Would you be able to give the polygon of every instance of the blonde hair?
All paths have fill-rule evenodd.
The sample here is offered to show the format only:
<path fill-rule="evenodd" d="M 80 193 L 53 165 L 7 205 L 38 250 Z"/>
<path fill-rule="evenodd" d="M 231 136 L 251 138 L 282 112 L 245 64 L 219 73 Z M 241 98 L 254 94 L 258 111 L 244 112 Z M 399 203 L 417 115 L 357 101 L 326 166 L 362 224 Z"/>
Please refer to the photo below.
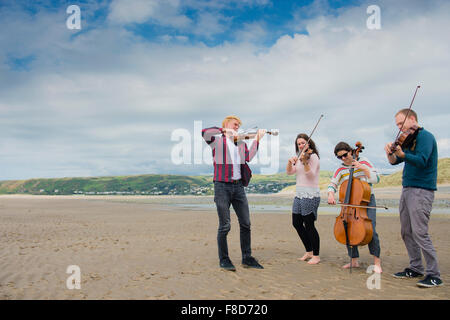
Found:
<path fill-rule="evenodd" d="M 239 126 L 241 126 L 242 122 L 237 116 L 231 115 L 229 116 L 228 116 L 223 120 L 222 124 L 222 128 L 224 128 L 227 123 L 231 120 L 237 120 L 239 122 Z"/>

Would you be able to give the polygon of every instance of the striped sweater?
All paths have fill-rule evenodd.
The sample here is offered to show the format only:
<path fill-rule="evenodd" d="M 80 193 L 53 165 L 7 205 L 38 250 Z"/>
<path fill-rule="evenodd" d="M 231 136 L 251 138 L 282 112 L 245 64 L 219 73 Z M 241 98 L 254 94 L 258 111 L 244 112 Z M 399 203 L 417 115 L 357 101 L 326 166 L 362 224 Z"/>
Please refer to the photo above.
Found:
<path fill-rule="evenodd" d="M 228 182 L 232 182 L 233 170 L 233 158 L 227 145 L 229 142 L 223 133 L 222 129 L 217 127 L 212 127 L 210 128 L 206 128 L 202 130 L 202 137 L 212 149 L 214 172 L 214 176 L 213 181 Z M 237 142 L 237 145 L 240 157 L 240 164 L 242 165 L 252 160 L 258 151 L 259 143 L 255 140 L 252 144 L 249 151 L 246 143 L 242 141 Z M 245 176 L 246 172 L 240 172 Z"/>
<path fill-rule="evenodd" d="M 357 160 L 362 164 L 368 167 L 370 174 L 370 179 L 366 177 L 364 171 L 361 169 L 355 169 L 353 176 L 355 178 L 359 178 L 363 181 L 368 182 L 371 188 L 373 194 L 373 189 L 372 184 L 377 184 L 380 180 L 379 176 L 375 168 L 371 162 L 365 157 L 361 156 Z M 340 167 L 335 171 L 331 180 L 328 186 L 328 191 L 336 193 L 338 186 L 342 184 L 344 181 L 349 179 L 350 171 L 350 166 L 347 166 L 342 163 Z"/>

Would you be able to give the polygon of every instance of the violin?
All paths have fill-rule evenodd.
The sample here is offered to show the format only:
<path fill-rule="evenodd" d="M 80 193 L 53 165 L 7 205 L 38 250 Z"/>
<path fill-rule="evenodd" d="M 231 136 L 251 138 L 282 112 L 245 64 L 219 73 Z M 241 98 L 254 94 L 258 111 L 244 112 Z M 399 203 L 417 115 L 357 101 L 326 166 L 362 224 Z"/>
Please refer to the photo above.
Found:
<path fill-rule="evenodd" d="M 342 183 L 339 192 L 339 199 L 341 206 L 341 211 L 335 222 L 334 229 L 334 234 L 337 241 L 350 247 L 366 245 L 371 241 L 373 234 L 372 222 L 367 215 L 367 210 L 371 195 L 371 189 L 369 183 L 353 177 L 354 171 L 353 166 L 350 170 L 350 178 Z M 363 147 L 361 142 L 356 142 L 356 148 L 353 152 L 353 159 L 357 159 Z M 352 264 L 350 261 L 350 273 Z"/>
<path fill-rule="evenodd" d="M 313 150 L 311 148 L 307 147 L 303 148 L 307 150 L 302 150 L 303 156 L 300 160 L 304 163 L 302 164 L 304 164 L 309 161 L 310 158 L 312 153 L 313 153 Z"/>
<path fill-rule="evenodd" d="M 401 132 L 398 136 L 395 141 L 392 145 L 390 151 L 390 155 L 392 155 L 396 150 L 397 145 L 402 147 L 402 149 L 409 148 L 417 137 L 418 132 L 420 127 L 416 125 L 413 125 L 413 126 L 404 132 Z"/>
<path fill-rule="evenodd" d="M 234 142 L 236 142 L 244 140 L 252 139 L 256 138 L 256 137 L 258 133 L 258 129 L 256 127 L 254 128 L 253 128 L 241 131 L 235 136 L 234 137 Z M 271 135 L 276 136 L 280 133 L 276 130 L 266 130 L 266 134 L 270 134 Z"/>
<path fill-rule="evenodd" d="M 303 159 L 303 164 L 305 164 L 308 160 L 309 162 L 310 157 L 313 152 L 314 151 L 310 148 L 309 147 L 309 142 L 319 123 L 324 116 L 325 115 L 321 114 L 313 129 L 309 136 L 308 140 L 305 145 L 305 146 L 297 156 L 297 162 L 299 158 L 300 159 Z M 306 155 L 302 158 L 302 155 L 304 154 Z"/>
<path fill-rule="evenodd" d="M 415 125 L 414 125 L 410 128 L 404 132 L 402 130 L 410 111 L 412 106 L 415 99 L 416 94 L 420 86 L 417 86 L 413 97 L 406 115 L 401 128 L 399 131 L 395 140 L 391 147 L 390 151 L 390 155 L 391 155 L 396 151 L 396 147 L 401 145 L 402 149 L 407 148 L 408 148 L 412 145 L 416 138 L 419 131 L 419 126 Z"/>

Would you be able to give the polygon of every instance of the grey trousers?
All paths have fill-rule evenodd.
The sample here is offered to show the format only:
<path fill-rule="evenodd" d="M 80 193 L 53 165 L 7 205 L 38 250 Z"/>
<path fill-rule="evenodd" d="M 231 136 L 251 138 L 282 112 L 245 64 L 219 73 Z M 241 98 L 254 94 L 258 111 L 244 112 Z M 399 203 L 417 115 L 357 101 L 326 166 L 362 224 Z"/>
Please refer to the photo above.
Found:
<path fill-rule="evenodd" d="M 407 187 L 403 187 L 399 205 L 401 229 L 401 234 L 407 250 L 410 262 L 409 268 L 417 272 L 424 274 L 424 268 L 421 253 L 423 254 L 426 262 L 426 274 L 435 277 L 440 277 L 440 273 L 438 265 L 437 256 L 430 237 L 428 233 L 428 225 L 432 208 L 432 204 L 434 199 L 434 191 L 419 188 Z"/>

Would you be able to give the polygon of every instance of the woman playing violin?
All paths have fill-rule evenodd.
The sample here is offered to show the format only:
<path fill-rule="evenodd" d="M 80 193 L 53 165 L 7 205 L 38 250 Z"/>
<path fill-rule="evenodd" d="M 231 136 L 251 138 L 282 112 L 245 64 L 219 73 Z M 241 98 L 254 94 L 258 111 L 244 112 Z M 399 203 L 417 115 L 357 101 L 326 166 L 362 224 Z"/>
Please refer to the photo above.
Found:
<path fill-rule="evenodd" d="M 293 225 L 296 230 L 306 249 L 306 253 L 299 260 L 304 261 L 309 260 L 307 264 L 316 264 L 320 262 L 319 252 L 320 242 L 319 235 L 314 225 L 314 223 L 317 218 L 317 212 L 320 202 L 319 175 L 320 167 L 319 158 L 319 154 L 314 142 L 305 134 L 299 134 L 295 141 L 295 146 L 297 155 L 289 159 L 287 164 L 286 171 L 288 175 L 296 174 L 296 195 L 294 199 L 292 213 L 292 219 Z"/>
<path fill-rule="evenodd" d="M 341 166 L 335 171 L 328 187 L 328 203 L 333 205 L 336 204 L 335 195 L 339 185 L 349 178 L 349 172 L 352 167 L 355 169 L 353 177 L 368 182 L 371 187 L 371 194 L 369 206 L 367 213 L 368 218 L 372 220 L 373 234 L 372 239 L 368 245 L 370 254 L 374 256 L 374 271 L 378 273 L 382 272 L 381 266 L 379 237 L 375 229 L 376 223 L 376 201 L 373 192 L 372 184 L 380 182 L 379 176 L 372 163 L 365 157 L 361 156 L 355 160 L 353 157 L 354 150 L 346 142 L 339 142 L 336 146 L 334 152 L 337 158 L 343 161 L 342 162 Z M 358 248 L 347 246 L 348 252 L 352 262 L 343 266 L 346 269 L 352 267 L 359 267 L 359 263 L 358 261 L 359 255 Z"/>

